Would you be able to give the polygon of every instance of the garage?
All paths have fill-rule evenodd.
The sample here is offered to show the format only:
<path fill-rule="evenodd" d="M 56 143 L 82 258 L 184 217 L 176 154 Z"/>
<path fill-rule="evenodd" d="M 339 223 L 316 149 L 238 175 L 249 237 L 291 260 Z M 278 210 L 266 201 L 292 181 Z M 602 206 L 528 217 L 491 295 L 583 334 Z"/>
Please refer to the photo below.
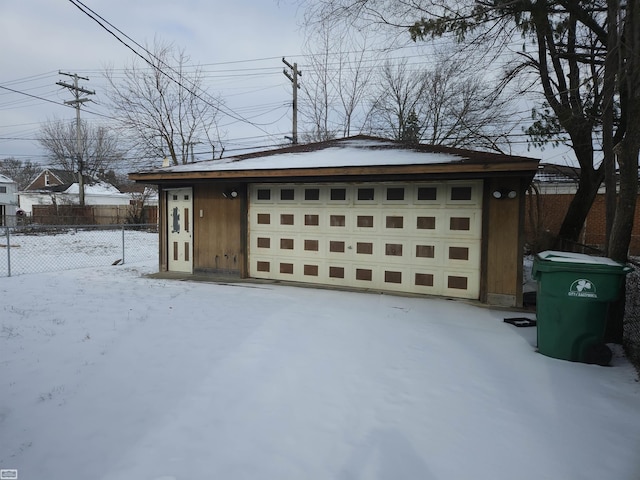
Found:
<path fill-rule="evenodd" d="M 309 144 L 295 145 L 221 159 L 147 170 L 130 174 L 133 181 L 158 185 L 160 195 L 159 250 L 159 272 L 172 277 L 221 278 L 225 281 L 268 281 L 407 294 L 420 294 L 474 300 L 493 305 L 522 306 L 522 272 L 524 208 L 525 192 L 537 170 L 538 159 L 430 145 L 409 145 L 382 138 L 358 136 Z"/>
<path fill-rule="evenodd" d="M 293 281 L 478 299 L 480 284 L 480 258 L 482 223 L 482 181 L 450 181 L 445 182 L 341 184 L 255 184 L 250 186 L 249 221 L 250 240 L 249 259 L 250 277 Z"/>

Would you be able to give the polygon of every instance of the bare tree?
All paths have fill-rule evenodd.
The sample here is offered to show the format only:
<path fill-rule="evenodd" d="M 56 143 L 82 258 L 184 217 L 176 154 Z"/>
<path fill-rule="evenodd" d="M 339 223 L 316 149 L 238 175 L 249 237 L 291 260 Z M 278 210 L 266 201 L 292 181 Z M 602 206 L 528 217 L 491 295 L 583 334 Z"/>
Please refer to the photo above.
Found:
<path fill-rule="evenodd" d="M 371 122 L 372 131 L 401 140 L 407 138 L 436 145 L 482 148 L 501 152 L 509 146 L 508 134 L 514 124 L 509 120 L 510 108 L 508 99 L 499 98 L 501 93 L 468 69 L 462 61 L 442 57 L 432 67 L 412 66 L 405 59 L 396 64 L 386 63 L 377 82 L 378 88 L 372 105 Z"/>
<path fill-rule="evenodd" d="M 117 137 L 112 130 L 103 126 L 95 126 L 85 121 L 81 121 L 80 129 L 81 135 L 81 145 L 82 149 L 80 153 L 83 165 L 83 174 L 91 178 L 96 178 L 98 174 L 110 168 L 122 161 L 124 154 Z M 50 120 L 42 125 L 40 135 L 39 142 L 46 152 L 50 163 L 70 173 L 76 173 L 78 169 L 76 126 L 75 121 Z"/>
<path fill-rule="evenodd" d="M 323 141 L 335 138 L 336 130 L 331 123 L 331 113 L 333 106 L 331 77 L 331 36 L 328 30 L 319 31 L 320 51 L 310 52 L 307 56 L 308 63 L 301 86 L 303 100 L 300 105 L 301 109 L 301 118 L 306 126 L 303 130 L 303 138 L 305 142 Z"/>
<path fill-rule="evenodd" d="M 365 101 L 372 70 L 377 62 L 376 58 L 371 56 L 368 51 L 368 35 L 366 31 L 354 33 L 340 28 L 340 25 L 327 22 L 310 29 L 308 36 L 305 72 L 302 83 L 303 101 L 301 105 L 301 115 L 308 131 L 304 140 L 313 141 L 321 141 L 334 138 L 338 135 L 347 136 L 352 135 L 354 127 L 359 131 L 366 119 Z"/>
<path fill-rule="evenodd" d="M 17 183 L 19 190 L 24 190 L 40 171 L 40 167 L 29 160 L 24 161 L 10 157 L 0 160 L 0 173 L 8 177 Z"/>
<path fill-rule="evenodd" d="M 535 110 L 534 124 L 528 130 L 535 143 L 558 142 L 558 134 L 566 134 L 581 170 L 578 188 L 558 233 L 560 241 L 576 242 L 604 176 L 604 168 L 597 150 L 601 143 L 603 101 L 612 95 L 603 95 L 603 66 L 605 59 L 621 46 L 621 60 L 615 69 L 618 88 L 615 97 L 621 107 L 615 111 L 613 142 L 607 142 L 609 150 L 618 145 L 618 162 L 622 166 L 625 162 L 634 173 L 628 181 L 637 183 L 637 152 L 635 147 L 640 116 L 634 110 L 633 102 L 638 96 L 637 59 L 640 55 L 638 37 L 638 0 L 627 0 L 624 4 L 609 0 L 553 0 L 542 2 L 496 0 L 461 0 L 454 2 L 442 0 L 300 0 L 309 7 L 307 18 L 309 22 L 323 22 L 338 19 L 346 24 L 360 28 L 387 28 L 396 32 L 406 32 L 415 40 L 446 36 L 465 46 L 477 58 L 480 52 L 511 56 L 510 64 L 505 74 L 505 82 L 525 78 L 530 82 L 528 92 L 542 92 L 543 100 Z M 626 41 L 612 43 L 608 35 L 611 28 L 618 29 L 621 24 Z M 613 224 L 613 230 L 629 224 L 625 220 Z M 522 47 L 516 52 L 508 51 L 515 41 Z M 625 219 L 633 208 L 625 202 Z M 619 9 L 619 15 L 606 15 L 612 9 Z"/>
<path fill-rule="evenodd" d="M 410 68 L 406 60 L 394 65 L 390 61 L 386 62 L 379 77 L 376 91 L 371 110 L 370 124 L 373 132 L 399 140 L 404 137 L 407 120 L 412 112 L 418 116 L 422 113 L 420 108 L 424 105 L 425 97 L 425 91 L 428 86 L 424 73 Z M 418 139 L 422 136 L 424 125 L 420 125 L 418 120 Z"/>
<path fill-rule="evenodd" d="M 156 40 L 143 61 L 136 57 L 121 75 L 110 68 L 105 74 L 109 85 L 108 96 L 115 115 L 124 131 L 143 155 L 150 158 L 169 158 L 174 165 L 189 163 L 193 145 L 200 143 L 211 145 L 219 142 L 216 121 L 221 101 L 208 94 L 202 87 L 203 74 L 201 68 L 189 66 L 190 59 L 181 48 Z"/>

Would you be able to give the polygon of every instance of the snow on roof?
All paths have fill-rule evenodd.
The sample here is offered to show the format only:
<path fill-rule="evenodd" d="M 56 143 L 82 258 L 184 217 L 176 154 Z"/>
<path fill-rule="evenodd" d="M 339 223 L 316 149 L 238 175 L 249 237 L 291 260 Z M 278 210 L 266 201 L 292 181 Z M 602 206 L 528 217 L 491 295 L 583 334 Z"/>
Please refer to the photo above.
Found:
<path fill-rule="evenodd" d="M 97 182 L 99 183 L 85 185 L 85 195 L 122 195 L 120 191 L 114 186 L 104 182 Z M 72 194 L 79 194 L 79 183 L 74 183 L 65 190 L 65 193 Z"/>
<path fill-rule="evenodd" d="M 351 139 L 343 141 L 340 145 L 317 150 L 285 153 L 280 153 L 276 155 L 256 156 L 247 158 L 235 157 L 219 160 L 214 160 L 163 168 L 162 172 L 180 172 L 254 170 L 311 168 L 411 165 L 438 164 L 460 162 L 464 160 L 462 156 L 446 153 L 421 152 L 410 148 L 400 149 L 393 142 L 377 140 Z"/>
<path fill-rule="evenodd" d="M 0 174 L 0 182 L 5 183 L 15 183 L 12 179 L 4 175 Z"/>

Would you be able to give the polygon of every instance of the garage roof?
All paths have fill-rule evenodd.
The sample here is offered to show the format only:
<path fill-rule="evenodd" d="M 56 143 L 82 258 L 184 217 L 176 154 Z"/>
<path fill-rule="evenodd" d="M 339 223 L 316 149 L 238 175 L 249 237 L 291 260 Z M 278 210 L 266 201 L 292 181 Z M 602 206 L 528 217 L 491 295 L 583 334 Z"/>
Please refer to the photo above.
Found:
<path fill-rule="evenodd" d="M 538 164 L 538 159 L 446 147 L 422 145 L 412 146 L 386 139 L 364 136 L 357 136 L 347 138 L 303 145 L 298 145 L 221 159 L 135 172 L 129 175 L 133 180 L 152 183 L 176 180 L 235 179 L 269 179 L 299 177 L 304 178 L 431 174 L 451 174 L 472 173 L 476 176 L 488 176 L 499 172 L 523 175 L 534 174 Z"/>

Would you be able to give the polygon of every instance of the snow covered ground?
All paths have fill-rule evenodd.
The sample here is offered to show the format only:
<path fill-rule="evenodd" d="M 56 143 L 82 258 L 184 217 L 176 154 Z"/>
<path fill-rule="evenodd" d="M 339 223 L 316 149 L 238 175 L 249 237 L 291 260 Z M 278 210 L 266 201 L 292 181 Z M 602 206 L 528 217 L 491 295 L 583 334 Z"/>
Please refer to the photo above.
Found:
<path fill-rule="evenodd" d="M 126 226 L 124 231 L 120 228 L 94 226 L 76 227 L 58 227 L 38 226 L 28 233 L 15 232 L 11 230 L 7 241 L 6 230 L 0 227 L 0 276 L 13 276 L 28 273 L 38 273 L 86 267 L 107 266 L 117 261 L 136 262 L 147 260 L 157 261 L 158 249 L 158 232 L 132 229 Z"/>
<path fill-rule="evenodd" d="M 168 480 L 489 479 L 493 480 L 590 479 L 640 479 L 640 384 L 632 367 L 619 353 L 609 368 L 557 360 L 535 353 L 535 329 L 510 326 L 502 320 L 515 314 L 453 301 L 253 284 L 222 285 L 146 278 L 156 267 L 154 261 L 0 278 L 0 469 L 18 469 L 19 480 Z"/>

